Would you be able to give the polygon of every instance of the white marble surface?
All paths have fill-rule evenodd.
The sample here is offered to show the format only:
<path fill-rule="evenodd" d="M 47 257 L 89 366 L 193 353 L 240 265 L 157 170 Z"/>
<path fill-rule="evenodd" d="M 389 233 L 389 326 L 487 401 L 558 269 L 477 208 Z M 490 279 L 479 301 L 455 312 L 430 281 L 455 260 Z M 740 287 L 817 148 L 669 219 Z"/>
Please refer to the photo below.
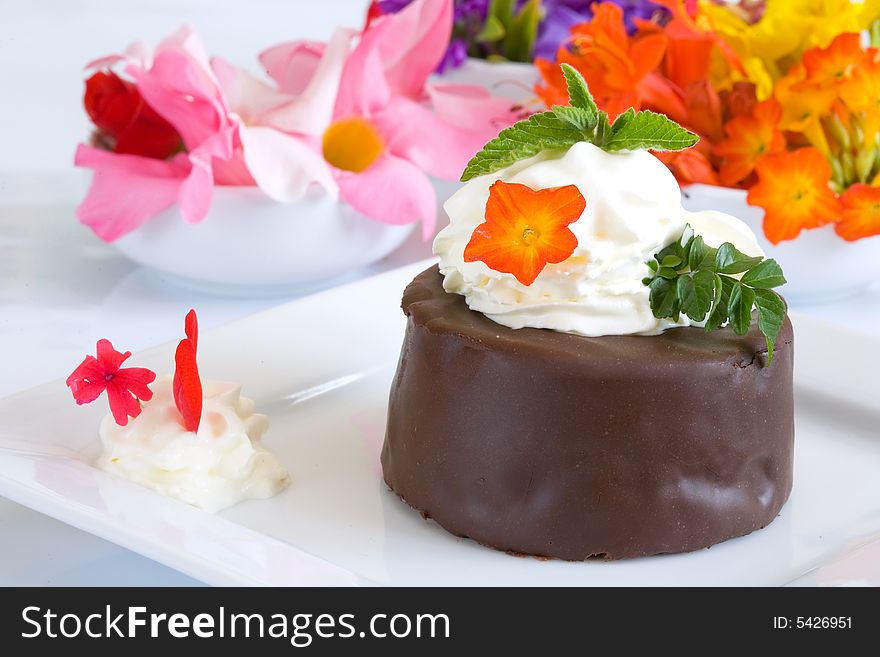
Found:
<path fill-rule="evenodd" d="M 215 0 L 110 2 L 102 0 L 79 0 L 62 3 L 0 2 L 0 88 L 7 90 L 0 108 L 0 123 L 4 128 L 0 151 L 0 363 L 0 397 L 68 374 L 98 338 L 112 334 L 121 348 L 138 350 L 178 337 L 185 310 L 197 306 L 204 331 L 288 300 L 276 298 L 228 299 L 175 287 L 157 275 L 134 266 L 75 222 L 72 211 L 87 179 L 70 167 L 73 148 L 88 126 L 80 109 L 81 64 L 92 57 L 120 49 L 135 35 L 153 41 L 185 21 L 202 32 L 210 51 L 221 53 L 238 64 L 254 66 L 254 54 L 267 45 L 293 37 L 325 37 L 335 23 L 359 24 L 367 0 L 282 0 L 248 3 Z M 195 581 L 140 556 L 0 498 L 0 585 L 192 585 Z M 876 335 L 880 320 L 880 283 L 858 297 L 822 306 L 800 306 L 800 310 Z M 351 276 L 361 276 L 426 257 L 429 248 L 415 236 L 387 261 Z"/>

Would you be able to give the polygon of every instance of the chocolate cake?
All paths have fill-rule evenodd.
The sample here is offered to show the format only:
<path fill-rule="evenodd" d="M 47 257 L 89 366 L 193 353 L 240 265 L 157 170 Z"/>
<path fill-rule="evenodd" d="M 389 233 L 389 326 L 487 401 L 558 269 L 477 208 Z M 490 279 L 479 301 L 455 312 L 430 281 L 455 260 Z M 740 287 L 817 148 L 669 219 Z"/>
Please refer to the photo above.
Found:
<path fill-rule="evenodd" d="M 793 443 L 792 329 L 787 317 L 778 336 L 772 364 L 768 366 L 765 339 L 755 326 L 742 338 L 726 328 L 709 333 L 698 327 L 674 328 L 656 336 L 611 336 L 592 338 L 546 329 L 510 329 L 469 309 L 463 296 L 445 292 L 437 266 L 420 274 L 405 290 L 402 306 L 407 318 L 406 334 L 390 397 L 387 432 L 381 458 L 386 482 L 407 503 L 454 534 L 505 551 L 572 560 L 600 557 L 614 559 L 697 550 L 763 528 L 776 517 L 791 491 Z"/>

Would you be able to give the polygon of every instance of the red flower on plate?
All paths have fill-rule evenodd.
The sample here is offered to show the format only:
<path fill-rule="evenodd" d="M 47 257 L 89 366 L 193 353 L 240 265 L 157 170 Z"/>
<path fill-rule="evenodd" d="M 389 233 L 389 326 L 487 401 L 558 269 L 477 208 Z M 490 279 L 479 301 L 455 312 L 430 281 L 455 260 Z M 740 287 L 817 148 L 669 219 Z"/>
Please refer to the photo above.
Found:
<path fill-rule="evenodd" d="M 197 432 L 200 422 L 202 413 L 203 391 L 196 360 L 198 337 L 198 326 L 196 312 L 191 309 L 185 319 L 185 329 L 186 337 L 178 345 L 175 355 L 175 370 L 173 380 L 173 393 L 175 404 L 183 419 L 183 425 L 188 431 Z"/>
<path fill-rule="evenodd" d="M 148 401 L 154 396 L 148 385 L 156 379 L 155 373 L 145 368 L 121 368 L 121 364 L 131 356 L 131 352 L 122 353 L 115 350 L 109 340 L 101 339 L 96 344 L 97 357 L 88 355 L 66 380 L 76 402 L 81 405 L 93 402 L 106 390 L 111 412 L 117 424 L 126 427 L 129 417 L 134 418 L 140 414 L 141 408 L 139 401 Z"/>
<path fill-rule="evenodd" d="M 114 152 L 158 159 L 164 159 L 180 151 L 182 147 L 181 137 L 173 127 L 144 101 L 134 84 L 121 78 L 111 71 L 98 71 L 87 80 L 84 98 L 84 106 L 90 118 L 100 132 L 98 141 Z"/>

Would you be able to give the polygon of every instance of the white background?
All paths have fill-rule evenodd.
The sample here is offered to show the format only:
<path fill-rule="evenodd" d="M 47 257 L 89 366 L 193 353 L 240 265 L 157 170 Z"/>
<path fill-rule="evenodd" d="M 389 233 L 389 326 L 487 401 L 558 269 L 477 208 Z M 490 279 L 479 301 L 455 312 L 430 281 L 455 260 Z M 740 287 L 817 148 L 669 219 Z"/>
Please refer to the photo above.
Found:
<path fill-rule="evenodd" d="M 83 65 L 92 58 L 121 50 L 136 37 L 153 43 L 185 22 L 199 31 L 209 52 L 258 72 L 256 53 L 272 44 L 297 38 L 325 39 L 336 24 L 361 26 L 367 0 L 114 0 L 0 1 L 0 395 L 7 395 L 49 380 L 65 377 L 99 337 L 113 336 L 118 345 L 134 351 L 172 339 L 180 333 L 182 317 L 189 307 L 198 307 L 202 326 L 207 329 L 277 304 L 286 299 L 227 299 L 199 294 L 171 286 L 156 275 L 133 266 L 75 222 L 72 212 L 88 181 L 88 175 L 71 167 L 75 146 L 89 131 L 82 107 Z M 0 498 L 0 585 L 76 584 L 129 585 L 196 583 L 158 564 Z M 860 297 L 823 306 L 804 306 L 799 309 L 875 335 L 880 318 L 880 285 Z M 414 239 L 388 261 L 360 275 L 424 257 L 428 248 Z"/>

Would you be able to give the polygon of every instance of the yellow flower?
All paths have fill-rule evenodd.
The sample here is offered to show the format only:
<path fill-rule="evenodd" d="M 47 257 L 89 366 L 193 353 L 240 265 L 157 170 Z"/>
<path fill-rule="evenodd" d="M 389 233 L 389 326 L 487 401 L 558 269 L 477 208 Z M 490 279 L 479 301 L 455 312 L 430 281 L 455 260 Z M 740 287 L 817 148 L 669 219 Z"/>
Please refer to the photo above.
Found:
<path fill-rule="evenodd" d="M 855 3 L 850 0 L 773 0 L 769 2 L 761 19 L 751 24 L 728 8 L 713 3 L 709 0 L 700 0 L 699 8 L 701 17 L 730 44 L 742 60 L 749 80 L 756 84 L 759 99 L 770 97 L 773 82 L 786 74 L 791 66 L 799 62 L 804 51 L 814 47 L 827 47 L 837 35 L 846 32 L 858 32 L 866 28 L 880 16 L 880 0 L 867 0 L 863 3 Z"/>

